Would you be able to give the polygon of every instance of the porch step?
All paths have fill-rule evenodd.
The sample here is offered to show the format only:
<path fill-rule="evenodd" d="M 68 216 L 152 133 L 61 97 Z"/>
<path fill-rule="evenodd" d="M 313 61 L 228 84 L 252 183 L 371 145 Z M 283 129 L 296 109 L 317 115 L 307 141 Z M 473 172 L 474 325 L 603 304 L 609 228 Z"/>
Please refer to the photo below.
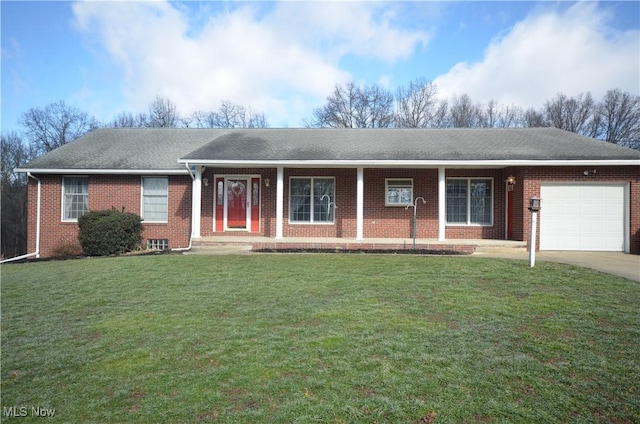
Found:
<path fill-rule="evenodd" d="M 370 239 L 359 241 L 349 239 L 327 238 L 290 238 L 281 240 L 265 237 L 207 237 L 194 241 L 190 254 L 228 254 L 254 252 L 298 252 L 302 251 L 315 252 L 336 252 L 345 251 L 395 253 L 411 253 L 414 249 L 412 239 Z M 418 239 L 415 245 L 415 249 L 418 253 L 431 254 L 448 254 L 467 255 L 485 252 L 487 253 L 502 250 L 517 254 L 526 251 L 526 243 L 509 241 L 493 240 L 450 240 L 442 242 L 435 240 Z"/>
<path fill-rule="evenodd" d="M 528 253 L 528 249 L 526 243 L 522 242 L 522 245 L 506 246 L 478 246 L 474 253 L 475 255 L 496 256 L 508 258 L 526 258 Z"/>
<path fill-rule="evenodd" d="M 245 243 L 228 243 L 224 242 L 220 243 L 210 242 L 194 242 L 190 251 L 185 252 L 185 254 L 204 255 L 214 255 L 235 254 L 250 253 L 254 247 L 250 244 Z"/>
<path fill-rule="evenodd" d="M 475 253 L 476 245 L 472 244 L 430 243 L 416 243 L 415 250 L 411 241 L 398 243 L 388 242 L 364 242 L 346 241 L 342 242 L 310 240 L 302 241 L 284 241 L 264 240 L 248 242 L 244 241 L 233 242 L 225 241 L 204 240 L 195 242 L 189 254 L 230 254 L 254 252 L 338 252 L 345 251 L 393 253 L 410 253 L 414 250 L 426 254 L 440 254 L 469 255 Z"/>

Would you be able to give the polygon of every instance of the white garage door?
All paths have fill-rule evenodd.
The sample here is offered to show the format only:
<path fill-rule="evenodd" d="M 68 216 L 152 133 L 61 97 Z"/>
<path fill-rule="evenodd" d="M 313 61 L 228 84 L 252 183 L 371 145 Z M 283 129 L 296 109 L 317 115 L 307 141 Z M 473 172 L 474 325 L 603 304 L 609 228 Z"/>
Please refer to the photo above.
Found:
<path fill-rule="evenodd" d="M 620 251 L 625 251 L 625 243 L 626 225 L 625 221 L 626 201 L 626 185 L 596 184 L 560 184 L 543 183 L 541 187 L 542 209 L 540 215 L 540 250 L 547 250 Z"/>

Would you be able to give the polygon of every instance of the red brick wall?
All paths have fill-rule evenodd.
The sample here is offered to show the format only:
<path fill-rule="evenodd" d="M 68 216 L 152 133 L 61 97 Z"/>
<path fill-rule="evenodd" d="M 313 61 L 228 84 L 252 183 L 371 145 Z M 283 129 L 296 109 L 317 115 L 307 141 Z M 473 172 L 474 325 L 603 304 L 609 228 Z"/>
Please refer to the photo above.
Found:
<path fill-rule="evenodd" d="M 78 245 L 78 227 L 76 222 L 62 222 L 62 175 L 40 175 L 41 185 L 41 220 L 40 251 L 41 257 L 54 256 L 59 249 L 71 245 Z M 169 202 L 167 223 L 143 223 L 143 245 L 146 245 L 146 239 L 167 238 L 171 248 L 188 246 L 190 236 L 191 200 L 192 179 L 188 176 L 169 176 Z M 90 210 L 97 210 L 115 208 L 121 211 L 124 206 L 125 211 L 140 214 L 141 194 L 141 176 L 92 175 L 88 177 L 89 205 Z M 28 252 L 34 252 L 36 248 L 37 180 L 29 179 L 28 194 L 29 199 L 28 218 Z"/>
<path fill-rule="evenodd" d="M 201 236 L 205 237 L 217 235 L 232 236 L 247 236 L 248 232 L 216 232 L 214 226 L 214 208 L 215 176 L 220 175 L 229 175 L 250 176 L 257 175 L 261 177 L 260 198 L 261 198 L 260 213 L 260 232 L 251 234 L 256 236 L 275 237 L 276 183 L 277 176 L 276 169 L 270 168 L 206 168 L 202 175 L 203 182 L 206 177 L 209 186 L 202 185 L 201 214 Z M 269 179 L 269 187 L 266 187 L 265 179 Z"/>
<path fill-rule="evenodd" d="M 438 234 L 438 170 L 386 169 L 364 169 L 364 197 L 365 201 L 364 214 L 364 238 L 412 238 L 412 228 L 413 208 L 405 209 L 405 206 L 385 206 L 386 197 L 385 186 L 385 180 L 390 178 L 397 179 L 413 178 L 413 189 L 414 197 L 423 197 L 427 203 L 419 202 L 416 214 L 416 233 L 418 238 L 437 238 Z M 355 199 L 355 186 L 353 196 Z"/>
<path fill-rule="evenodd" d="M 446 239 L 504 239 L 506 235 L 506 195 L 505 180 L 510 175 L 515 175 L 513 239 L 527 241 L 530 216 L 528 205 L 529 198 L 540 196 L 540 182 L 622 182 L 630 184 L 630 245 L 632 253 L 640 254 L 640 173 L 637 167 L 598 167 L 595 175 L 585 177 L 582 173 L 585 167 L 513 167 L 498 170 L 474 169 L 447 169 L 446 177 L 484 177 L 493 179 L 494 200 L 493 205 L 493 226 L 446 226 Z M 286 168 L 284 178 L 284 237 L 325 237 L 356 238 L 356 169 L 326 169 Z M 438 172 L 433 169 L 364 169 L 364 238 L 410 238 L 413 212 L 411 208 L 385 206 L 385 178 L 414 178 L 414 196 L 424 196 L 426 204 L 419 203 L 417 213 L 417 238 L 438 238 Z M 276 168 L 206 168 L 203 174 L 210 184 L 202 187 L 201 235 L 247 236 L 247 232 L 232 232 L 218 233 L 214 232 L 214 175 L 261 175 L 261 205 L 260 236 L 275 237 L 276 185 Z M 289 179 L 295 176 L 323 176 L 334 177 L 336 181 L 335 202 L 337 206 L 334 224 L 289 224 Z M 192 181 L 188 176 L 169 177 L 169 224 L 144 224 L 143 238 L 169 238 L 171 248 L 187 246 L 189 241 Z M 61 176 L 38 176 L 42 182 L 42 217 L 41 256 L 51 256 L 58 246 L 77 243 L 77 224 L 61 222 Z M 105 176 L 89 176 L 89 198 L 91 210 L 124 206 L 127 211 L 140 213 L 141 176 Z M 37 182 L 30 178 L 29 183 L 28 238 L 29 252 L 35 251 L 36 194 Z M 540 218 L 544 220 L 544 200 Z M 268 188 L 265 182 L 267 178 L 270 183 Z"/>
<path fill-rule="evenodd" d="M 503 170 L 480 169 L 460 170 L 452 169 L 446 171 L 446 177 L 490 178 L 493 179 L 493 221 L 492 225 L 464 225 L 460 226 L 454 225 L 448 225 L 446 229 L 446 239 L 506 239 L 506 233 L 505 211 L 506 207 L 506 188 L 505 181 L 507 177 Z"/>
<path fill-rule="evenodd" d="M 530 213 L 527 209 L 530 197 L 540 197 L 540 187 L 542 182 L 571 182 L 582 183 L 595 182 L 628 183 L 630 188 L 630 206 L 629 227 L 630 253 L 640 254 L 640 170 L 636 167 L 582 167 L 529 167 L 521 170 L 522 178 L 518 179 L 523 183 L 517 185 L 521 203 L 519 203 L 516 210 L 522 214 L 522 219 L 514 221 L 518 224 L 518 232 L 522 234 L 522 240 L 528 240 L 528 234 L 530 226 Z M 597 173 L 587 176 L 582 175 L 585 169 L 596 169 Z M 539 214 L 539 223 L 544 219 L 544 199 L 542 199 L 542 208 Z M 539 249 L 539 233 L 540 225 L 537 229 L 537 249 Z"/>
<path fill-rule="evenodd" d="M 356 234 L 355 208 L 356 174 L 356 169 L 306 169 L 286 168 L 284 174 L 284 192 L 285 196 L 283 237 L 330 237 L 355 238 Z M 209 181 L 209 186 L 203 186 L 202 199 L 201 235 L 204 237 L 217 235 L 246 237 L 248 232 L 225 232 L 221 233 L 214 230 L 214 183 L 216 175 L 239 175 L 243 176 L 260 175 L 262 179 L 261 184 L 261 191 L 260 232 L 252 235 L 271 237 L 275 237 L 276 227 L 276 193 L 277 173 L 276 169 L 270 168 L 206 168 L 202 177 Z M 289 196 L 289 185 L 290 177 L 334 177 L 336 182 L 335 202 L 337 206 L 334 224 L 289 224 L 289 205 L 287 200 Z M 269 179 L 270 185 L 266 186 L 265 179 Z"/>
<path fill-rule="evenodd" d="M 334 237 L 355 239 L 356 235 L 356 223 L 355 219 L 356 207 L 356 169 L 304 169 L 286 168 L 284 172 L 284 193 L 285 197 L 284 208 L 284 237 Z M 333 224 L 311 224 L 289 223 L 289 189 L 291 177 L 335 177 L 335 216 Z"/>

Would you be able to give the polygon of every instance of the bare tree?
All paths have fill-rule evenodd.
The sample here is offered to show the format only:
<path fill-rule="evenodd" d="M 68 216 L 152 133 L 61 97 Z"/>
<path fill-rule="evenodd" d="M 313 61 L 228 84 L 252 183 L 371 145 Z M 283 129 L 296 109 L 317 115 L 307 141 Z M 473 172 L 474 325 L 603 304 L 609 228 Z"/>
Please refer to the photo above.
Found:
<path fill-rule="evenodd" d="M 524 113 L 523 117 L 523 121 L 524 127 L 549 127 L 550 125 L 546 119 L 543 112 L 532 108 L 528 108 Z"/>
<path fill-rule="evenodd" d="M 223 101 L 218 109 L 217 113 L 214 114 L 214 127 L 221 128 L 246 128 L 246 110 L 243 106 L 234 104 L 229 101 Z"/>
<path fill-rule="evenodd" d="M 196 128 L 264 128 L 268 127 L 268 123 L 263 113 L 254 113 L 241 105 L 237 105 L 227 100 L 222 102 L 218 110 L 209 112 L 197 111 L 191 115 L 191 121 Z"/>
<path fill-rule="evenodd" d="M 0 217 L 1 239 L 1 246 L 0 257 L 13 257 L 26 253 L 27 243 L 27 224 L 27 195 L 26 191 L 27 183 L 27 177 L 23 174 L 14 173 L 14 169 L 23 165 L 35 157 L 35 152 L 23 143 L 21 138 L 17 133 L 14 132 L 0 136 L 1 182 Z"/>
<path fill-rule="evenodd" d="M 393 106 L 393 95 L 387 90 L 376 84 L 375 84 L 358 90 L 355 107 L 356 111 L 356 125 L 360 128 L 386 128 L 392 126 L 394 121 Z"/>
<path fill-rule="evenodd" d="M 482 116 L 481 108 L 479 104 L 474 104 L 471 99 L 467 94 L 464 94 L 459 97 L 454 96 L 452 102 L 449 112 L 451 126 L 455 128 L 477 128 L 481 126 Z"/>
<path fill-rule="evenodd" d="M 501 112 L 497 123 L 497 127 L 502 128 L 520 128 L 525 126 L 524 111 L 520 106 L 514 105 L 509 106 L 505 106 Z"/>
<path fill-rule="evenodd" d="M 337 85 L 332 94 L 327 97 L 327 103 L 323 106 L 314 110 L 312 120 L 305 125 L 312 127 L 335 128 L 383 128 L 392 126 L 394 121 L 393 108 L 393 97 L 391 93 L 377 85 L 361 88 L 356 86 L 354 82 L 348 82 L 345 87 Z"/>
<path fill-rule="evenodd" d="M 437 93 L 437 87 L 430 81 L 423 78 L 419 78 L 411 82 L 406 90 L 403 86 L 399 87 L 396 94 L 396 126 L 402 128 L 426 128 L 436 126 L 437 117 L 439 104 L 436 97 Z"/>
<path fill-rule="evenodd" d="M 576 97 L 568 97 L 560 92 L 554 99 L 546 102 L 543 109 L 546 119 L 552 126 L 586 136 L 596 136 L 596 131 L 592 122 L 596 111 L 596 105 L 590 93 L 580 94 Z"/>
<path fill-rule="evenodd" d="M 247 124 L 247 128 L 268 128 L 269 126 L 268 122 L 264 113 L 254 113 L 249 110 L 249 118 Z"/>
<path fill-rule="evenodd" d="M 432 127 L 437 128 L 445 128 L 450 127 L 449 118 L 449 102 L 445 99 L 439 102 L 433 119 L 433 123 Z"/>
<path fill-rule="evenodd" d="M 108 125 L 109 127 L 116 128 L 138 128 L 145 127 L 145 124 L 148 120 L 147 116 L 141 113 L 135 116 L 130 112 L 122 112 L 115 117 Z"/>
<path fill-rule="evenodd" d="M 357 96 L 359 91 L 354 82 L 348 82 L 345 88 L 337 84 L 332 94 L 327 97 L 327 103 L 323 106 L 314 110 L 313 115 L 313 119 L 309 126 L 328 128 L 356 128 L 355 117 L 356 111 L 355 107 Z"/>
<path fill-rule="evenodd" d="M 492 99 L 484 106 L 480 108 L 480 126 L 486 128 L 503 128 L 524 127 L 524 113 L 520 107 L 514 105 L 510 106 L 504 106 Z"/>
<path fill-rule="evenodd" d="M 600 103 L 597 111 L 598 121 L 600 128 L 600 137 L 605 141 L 618 144 L 625 145 L 636 148 L 640 147 L 640 96 L 625 92 L 618 89 L 614 89 L 608 91 Z"/>
<path fill-rule="evenodd" d="M 25 135 L 30 145 L 40 154 L 45 153 L 70 142 L 83 135 L 99 127 L 99 122 L 94 118 L 74 107 L 66 105 L 63 101 L 47 105 L 43 108 L 31 108 L 20 117 L 19 122 L 25 129 Z"/>
<path fill-rule="evenodd" d="M 144 123 L 145 126 L 150 127 L 177 127 L 180 122 L 180 117 L 175 104 L 170 99 L 157 96 L 154 101 L 150 104 L 149 109 L 148 121 Z"/>

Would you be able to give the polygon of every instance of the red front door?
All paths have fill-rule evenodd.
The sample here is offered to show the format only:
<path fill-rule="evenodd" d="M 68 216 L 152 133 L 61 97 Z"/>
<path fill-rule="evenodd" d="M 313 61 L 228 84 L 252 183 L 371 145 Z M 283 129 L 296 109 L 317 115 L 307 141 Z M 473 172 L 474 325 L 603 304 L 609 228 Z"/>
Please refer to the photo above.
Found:
<path fill-rule="evenodd" d="M 234 229 L 247 229 L 247 188 L 247 179 L 228 179 L 226 182 L 227 206 L 227 228 Z"/>

